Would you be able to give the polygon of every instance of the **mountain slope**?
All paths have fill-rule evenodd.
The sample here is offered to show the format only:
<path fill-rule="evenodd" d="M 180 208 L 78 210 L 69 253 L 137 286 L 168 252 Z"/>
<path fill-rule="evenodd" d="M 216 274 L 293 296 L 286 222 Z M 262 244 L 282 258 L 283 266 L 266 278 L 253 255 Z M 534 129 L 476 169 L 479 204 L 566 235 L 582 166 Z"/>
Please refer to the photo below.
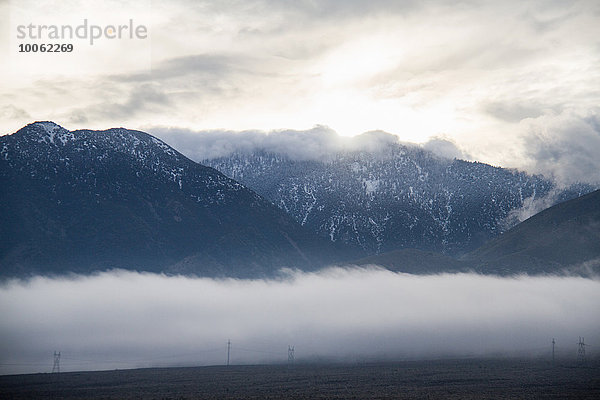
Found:
<path fill-rule="evenodd" d="M 434 274 L 448 272 L 465 272 L 470 270 L 470 264 L 439 253 L 429 252 L 413 249 L 402 249 L 363 258 L 352 262 L 352 264 L 362 266 L 371 265 L 375 265 L 383 267 L 392 271 L 413 274 Z"/>
<path fill-rule="evenodd" d="M 525 272 L 531 273 L 554 272 L 565 269 L 580 273 L 592 271 L 600 274 L 600 189 L 582 197 L 561 203 L 542 211 L 464 257 L 464 260 L 476 266 L 483 273 L 502 273 Z"/>
<path fill-rule="evenodd" d="M 261 150 L 249 152 L 238 151 L 228 156 L 201 161 L 248 186 L 293 216 L 297 221 L 325 238 L 359 247 L 369 254 L 378 254 L 402 248 L 413 248 L 456 255 L 471 251 L 518 222 L 514 215 L 523 208 L 555 194 L 556 190 L 553 183 L 540 177 L 475 162 L 443 159 L 418 147 L 390 143 L 383 149 L 375 151 L 339 151 L 326 160 L 294 160 L 284 154 Z M 591 190 L 586 185 L 559 192 L 554 202 L 566 200 Z"/>
<path fill-rule="evenodd" d="M 30 273 L 84 272 L 115 267 L 153 271 L 187 272 L 209 275 L 258 276 L 283 266 L 312 268 L 331 258 L 335 251 L 280 210 L 247 188 L 213 169 L 191 161 L 161 141 L 143 132 L 122 129 L 68 131 L 51 122 L 39 122 L 28 125 L 14 134 L 0 137 L 0 273 L 4 275 L 22 275 Z"/>

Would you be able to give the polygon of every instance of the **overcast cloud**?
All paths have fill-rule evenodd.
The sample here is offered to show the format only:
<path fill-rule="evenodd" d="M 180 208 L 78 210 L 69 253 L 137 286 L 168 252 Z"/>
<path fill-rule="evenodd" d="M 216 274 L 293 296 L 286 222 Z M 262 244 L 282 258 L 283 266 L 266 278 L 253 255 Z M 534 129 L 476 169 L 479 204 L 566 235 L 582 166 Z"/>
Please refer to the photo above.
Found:
<path fill-rule="evenodd" d="M 287 361 L 287 345 L 294 345 L 298 362 L 319 359 L 355 361 L 453 356 L 464 357 L 482 355 L 550 357 L 552 337 L 557 340 L 557 356 L 572 359 L 576 356 L 578 336 L 583 336 L 592 347 L 599 343 L 600 320 L 595 312 L 600 306 L 600 280 L 575 277 L 527 277 L 505 278 L 465 274 L 426 276 L 400 274 L 378 269 L 346 269 L 336 268 L 314 273 L 290 273 L 280 280 L 218 280 L 117 271 L 90 276 L 53 279 L 38 277 L 29 281 L 5 283 L 0 289 L 0 372 L 50 372 L 53 351 L 61 351 L 61 371 L 176 365 L 212 365 L 225 363 L 227 339 L 232 340 L 232 363 L 283 362 Z M 594 358 L 594 346 L 589 355 Z"/>
<path fill-rule="evenodd" d="M 145 130 L 170 128 L 173 143 L 192 143 L 192 132 L 240 132 L 304 131 L 324 133 L 326 142 L 333 139 L 329 129 L 345 137 L 379 129 L 396 135 L 403 141 L 425 144 L 450 157 L 463 156 L 493 164 L 552 175 L 562 181 L 598 182 L 598 131 L 597 126 L 600 79 L 600 3 L 594 0 L 564 1 L 485 1 L 456 3 L 442 0 L 424 1 L 304 1 L 284 2 L 272 0 L 218 1 L 133 2 L 77 0 L 72 2 L 17 0 L 0 4 L 9 34 L 0 38 L 0 48 L 7 61 L 0 66 L 3 77 L 0 105 L 2 133 L 11 133 L 34 120 L 52 120 L 69 129 L 103 129 L 119 126 Z M 91 47 L 77 42 L 74 53 L 54 55 L 16 53 L 15 24 L 28 21 L 41 24 L 81 23 L 84 17 L 97 24 L 122 23 L 130 18 L 149 27 L 149 38 L 144 41 L 115 41 Z M 227 147 L 222 138 L 214 142 L 214 149 Z M 193 155 L 196 149 L 179 149 Z"/>

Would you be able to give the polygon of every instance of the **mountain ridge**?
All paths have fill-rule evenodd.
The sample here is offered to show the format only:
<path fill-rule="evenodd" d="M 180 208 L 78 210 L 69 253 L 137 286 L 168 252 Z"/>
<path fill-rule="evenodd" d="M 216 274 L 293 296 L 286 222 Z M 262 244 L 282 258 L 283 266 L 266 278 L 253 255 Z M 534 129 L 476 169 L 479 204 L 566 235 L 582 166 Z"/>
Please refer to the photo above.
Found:
<path fill-rule="evenodd" d="M 497 273 L 504 274 L 517 272 L 515 266 L 519 266 L 520 271 L 527 271 L 531 273 L 542 273 L 550 271 L 561 271 L 588 274 L 600 274 L 600 189 L 582 196 L 560 203 L 542 211 L 517 225 L 499 237 L 488 242 L 474 251 L 464 256 L 462 260 L 474 264 L 478 271 L 485 273 Z"/>
<path fill-rule="evenodd" d="M 440 157 L 422 149 L 388 141 L 367 151 L 354 149 L 334 153 L 326 161 L 296 160 L 264 151 L 241 153 L 207 161 L 208 167 L 192 161 L 161 140 L 145 132 L 120 128 L 69 131 L 48 120 L 29 124 L 13 134 L 0 137 L 0 275 L 23 275 L 39 273 L 87 272 L 115 268 L 210 276 L 261 277 L 273 275 L 281 266 L 309 270 L 332 264 L 381 264 L 397 272 L 426 273 L 473 270 L 484 273 L 511 273 L 517 270 L 506 266 L 521 263 L 537 274 L 566 267 L 559 254 L 548 267 L 535 254 L 515 259 L 509 245 L 497 254 L 492 249 L 507 241 L 518 214 L 535 211 L 537 203 L 548 206 L 551 195 L 556 202 L 578 196 L 591 188 L 583 184 L 563 191 L 542 177 L 480 163 Z M 522 237 L 515 242 L 526 247 Z M 584 257 L 575 262 L 589 263 Z"/>
<path fill-rule="evenodd" d="M 52 272 L 67 270 L 77 272 L 111 268 L 123 268 L 209 275 L 258 276 L 270 273 L 281 267 L 314 268 L 337 253 L 280 210 L 254 192 L 212 168 L 195 163 L 160 140 L 144 132 L 117 128 L 100 131 L 85 130 L 69 131 L 50 121 L 30 124 L 11 135 L 0 136 L 0 175 L 2 206 L 0 210 L 0 266 L 2 273 Z"/>
<path fill-rule="evenodd" d="M 264 151 L 243 152 L 237 151 L 226 157 L 203 160 L 203 164 L 211 166 L 251 188 L 290 214 L 301 224 L 310 228 L 324 238 L 360 247 L 368 254 L 377 254 L 404 248 L 441 252 L 451 255 L 460 255 L 473 250 L 518 222 L 517 214 L 526 206 L 535 211 L 535 206 L 550 199 L 548 206 L 593 190 L 588 185 L 577 185 L 560 191 L 554 183 L 539 176 L 493 166 L 484 163 L 445 159 L 425 150 L 396 143 L 389 143 L 377 152 L 357 151 L 338 151 L 330 160 L 294 160 L 282 154 Z"/>

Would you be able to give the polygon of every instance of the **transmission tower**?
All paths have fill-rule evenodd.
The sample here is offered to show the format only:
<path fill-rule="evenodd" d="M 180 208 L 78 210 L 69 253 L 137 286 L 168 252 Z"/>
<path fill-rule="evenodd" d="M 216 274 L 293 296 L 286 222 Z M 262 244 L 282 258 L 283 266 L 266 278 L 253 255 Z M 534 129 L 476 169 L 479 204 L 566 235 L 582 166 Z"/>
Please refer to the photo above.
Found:
<path fill-rule="evenodd" d="M 578 363 L 580 364 L 584 364 L 585 362 L 585 348 L 586 344 L 584 343 L 584 339 L 583 337 L 579 337 L 578 350 Z"/>
<path fill-rule="evenodd" d="M 227 364 L 225 365 L 229 366 L 230 364 L 230 356 L 231 342 L 232 341 L 228 340 L 227 347 Z"/>
<path fill-rule="evenodd" d="M 55 351 L 54 354 L 54 361 L 53 366 L 52 373 L 60 373 L 60 361 L 61 353 Z"/>
<path fill-rule="evenodd" d="M 288 365 L 293 365 L 295 360 L 294 350 L 294 346 L 288 346 Z"/>

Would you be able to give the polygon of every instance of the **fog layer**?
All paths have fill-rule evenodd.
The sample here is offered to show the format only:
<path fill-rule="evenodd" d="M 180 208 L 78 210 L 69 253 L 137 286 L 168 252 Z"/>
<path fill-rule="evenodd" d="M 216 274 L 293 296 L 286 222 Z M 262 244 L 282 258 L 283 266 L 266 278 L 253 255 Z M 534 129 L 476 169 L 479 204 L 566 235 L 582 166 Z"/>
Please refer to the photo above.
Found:
<path fill-rule="evenodd" d="M 399 274 L 375 268 L 357 269 L 334 268 L 315 273 L 289 272 L 277 280 L 221 280 L 117 271 L 88 276 L 61 278 L 37 277 L 27 281 L 10 281 L 0 287 L 0 373 L 51 372 L 53 351 L 61 351 L 61 371 L 180 365 L 204 365 L 225 364 L 227 355 L 227 341 L 231 339 L 231 363 L 287 362 L 289 344 L 295 347 L 296 362 L 322 360 L 369 361 L 380 359 L 405 359 L 453 356 L 462 357 L 485 355 L 550 357 L 552 337 L 556 339 L 557 356 L 576 357 L 578 336 L 585 336 L 586 343 L 597 344 L 600 337 L 600 280 L 575 277 L 527 277 L 503 278 L 470 274 L 449 274 L 430 276 Z"/>

